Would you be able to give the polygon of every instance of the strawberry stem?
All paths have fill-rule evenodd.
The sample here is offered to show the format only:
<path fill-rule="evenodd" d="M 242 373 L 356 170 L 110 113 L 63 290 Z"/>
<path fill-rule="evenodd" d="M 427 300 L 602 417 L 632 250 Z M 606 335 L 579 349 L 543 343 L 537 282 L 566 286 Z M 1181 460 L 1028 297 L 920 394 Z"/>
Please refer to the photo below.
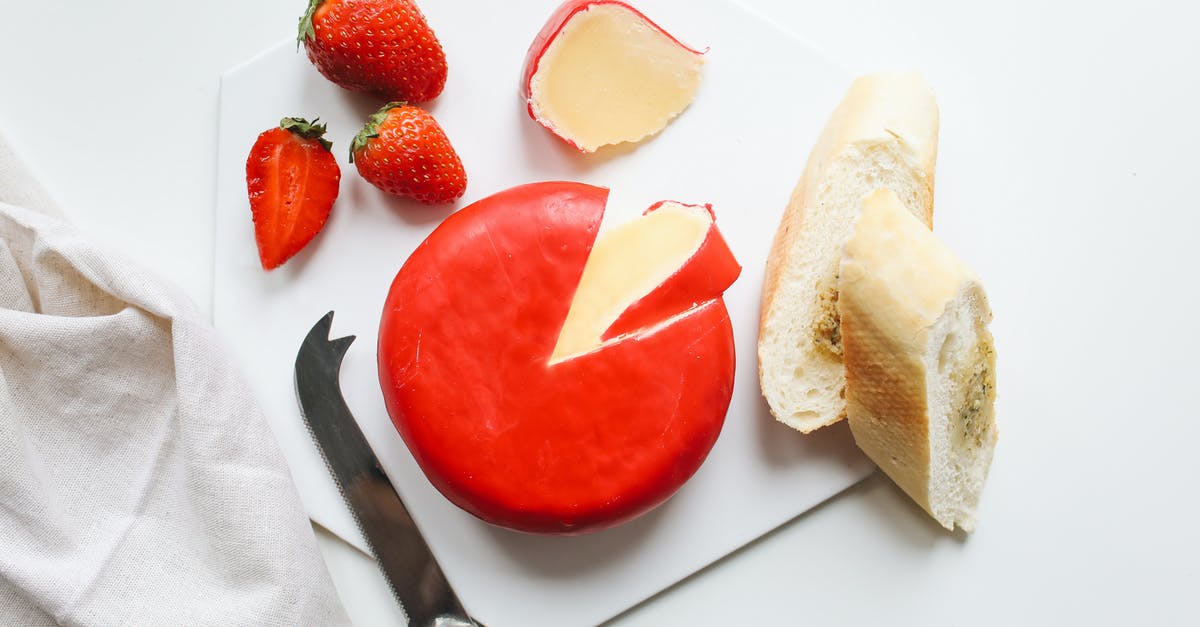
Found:
<path fill-rule="evenodd" d="M 356 153 L 357 153 L 366 147 L 371 139 L 377 138 L 379 135 L 378 127 L 387 119 L 389 110 L 407 106 L 407 103 L 402 101 L 394 101 L 386 104 L 369 117 L 365 125 L 354 138 L 350 147 L 350 154 L 349 159 L 350 163 L 354 163 Z"/>
<path fill-rule="evenodd" d="M 328 140 L 323 136 L 326 131 L 326 124 L 318 124 L 319 118 L 315 118 L 310 122 L 304 118 L 285 117 L 280 122 L 280 127 L 304 139 L 315 139 L 329 152 L 332 146 L 332 142 Z"/>
<path fill-rule="evenodd" d="M 315 31 L 313 23 L 313 18 L 316 11 L 324 0 L 310 0 L 309 4 L 305 12 L 299 20 L 298 34 L 297 39 L 297 48 L 308 39 L 315 39 Z"/>

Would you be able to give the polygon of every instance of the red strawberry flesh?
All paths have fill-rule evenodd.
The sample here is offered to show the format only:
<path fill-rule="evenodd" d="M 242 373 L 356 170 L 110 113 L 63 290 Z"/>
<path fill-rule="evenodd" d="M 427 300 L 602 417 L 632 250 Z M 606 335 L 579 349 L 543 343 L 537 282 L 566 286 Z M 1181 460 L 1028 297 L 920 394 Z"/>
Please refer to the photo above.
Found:
<path fill-rule="evenodd" d="M 266 131 L 259 136 L 247 160 L 247 185 L 260 260 L 264 269 L 271 270 L 281 265 L 307 245 L 324 226 L 338 192 L 341 172 L 320 134 L 324 127 L 289 118 L 278 127 Z"/>

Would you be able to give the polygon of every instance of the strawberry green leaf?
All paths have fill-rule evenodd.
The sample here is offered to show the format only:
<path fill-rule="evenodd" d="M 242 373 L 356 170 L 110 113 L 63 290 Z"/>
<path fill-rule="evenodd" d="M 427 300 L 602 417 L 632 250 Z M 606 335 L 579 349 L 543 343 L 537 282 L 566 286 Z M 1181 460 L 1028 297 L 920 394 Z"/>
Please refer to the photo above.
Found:
<path fill-rule="evenodd" d="M 354 138 L 350 147 L 350 155 L 349 159 L 350 163 L 354 163 L 355 155 L 369 144 L 370 140 L 379 137 L 378 127 L 388 118 L 388 112 L 392 109 L 404 107 L 408 103 L 401 101 L 395 101 L 386 104 L 368 118 L 368 120 L 364 126 Z"/>
<path fill-rule="evenodd" d="M 316 11 L 324 0 L 310 0 L 309 4 L 306 11 L 299 20 L 298 34 L 297 39 L 297 48 L 307 40 L 315 39 L 315 30 L 313 24 L 313 17 Z"/>
<path fill-rule="evenodd" d="M 284 117 L 280 123 L 280 127 L 304 139 L 314 139 L 320 142 L 327 151 L 331 150 L 332 142 L 328 140 L 323 136 L 326 131 L 326 124 L 318 124 L 319 118 L 315 118 L 310 122 L 304 118 Z"/>

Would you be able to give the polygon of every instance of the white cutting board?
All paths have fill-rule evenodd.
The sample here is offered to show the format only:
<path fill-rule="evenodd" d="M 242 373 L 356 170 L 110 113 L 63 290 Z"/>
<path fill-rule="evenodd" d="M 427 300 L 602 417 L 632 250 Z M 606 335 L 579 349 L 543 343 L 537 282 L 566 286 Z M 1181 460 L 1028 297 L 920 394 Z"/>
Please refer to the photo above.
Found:
<path fill-rule="evenodd" d="M 491 527 L 450 505 L 424 478 L 388 419 L 375 375 L 377 321 L 390 282 L 410 252 L 449 212 L 386 196 L 360 179 L 345 157 L 349 141 L 381 101 L 343 91 L 320 76 L 289 40 L 225 74 L 221 86 L 214 311 L 216 323 L 228 339 L 261 400 L 312 519 L 362 547 L 362 542 L 302 424 L 295 401 L 292 367 L 301 339 L 322 314 L 335 309 L 334 335 L 357 334 L 341 373 L 348 404 L 468 610 L 490 627 L 589 625 L 608 619 L 852 485 L 873 468 L 857 452 L 843 424 L 805 438 L 771 419 L 758 391 L 755 353 L 760 289 L 766 255 L 780 215 L 820 128 L 848 85 L 850 75 L 822 55 L 736 4 L 722 0 L 638 0 L 639 8 L 685 42 L 709 49 L 703 84 L 694 104 L 660 135 L 638 146 L 610 148 L 590 157 L 576 153 L 529 119 L 517 93 L 525 50 L 558 0 L 509 2 L 424 2 L 423 9 L 446 49 L 450 71 L 445 91 L 430 107 L 461 156 L 470 178 L 466 195 L 455 208 L 514 185 L 541 180 L 576 180 L 612 188 L 605 225 L 628 220 L 659 199 L 714 204 L 719 226 L 745 270 L 725 296 L 735 329 L 738 363 L 734 395 L 723 432 L 705 465 L 672 500 L 639 520 L 607 532 L 576 538 L 534 537 Z M 343 173 L 340 195 L 327 226 L 308 248 L 279 270 L 267 274 L 259 268 L 245 188 L 244 163 L 256 135 L 288 115 L 326 120 Z"/>

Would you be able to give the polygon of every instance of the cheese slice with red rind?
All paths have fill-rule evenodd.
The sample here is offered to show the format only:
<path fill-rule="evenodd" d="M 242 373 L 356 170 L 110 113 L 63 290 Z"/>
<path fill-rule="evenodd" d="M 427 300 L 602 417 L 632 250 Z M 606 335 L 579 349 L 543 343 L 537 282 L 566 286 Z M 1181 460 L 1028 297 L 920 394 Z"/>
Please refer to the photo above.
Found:
<path fill-rule="evenodd" d="M 650 327 L 701 304 L 720 297 L 723 293 L 740 276 L 741 268 L 717 227 L 711 205 L 693 206 L 707 215 L 709 224 L 702 241 L 682 265 L 650 293 L 630 305 L 605 332 L 600 338 L 605 341 Z M 655 204 L 645 211 L 648 214 L 667 205 L 667 200 Z"/>
<path fill-rule="evenodd" d="M 686 45 L 632 6 L 619 0 L 567 0 L 551 15 L 527 51 L 521 89 L 531 118 L 581 152 L 593 152 L 605 145 L 639 141 L 662 130 L 692 102 L 699 88 L 704 52 Z"/>
<path fill-rule="evenodd" d="M 380 382 L 388 412 L 417 462 L 433 485 L 455 504 L 487 522 L 527 532 L 569 534 L 599 530 L 635 518 L 668 498 L 699 468 L 719 434 L 732 391 L 734 370 L 733 333 L 723 301 L 718 296 L 652 328 L 609 341 L 596 349 L 556 363 L 550 360 L 596 238 L 608 190 L 576 183 L 539 183 L 511 189 L 480 201 L 452 215 L 419 246 L 395 278 L 386 302 L 379 337 Z"/>
<path fill-rule="evenodd" d="M 585 267 L 551 359 L 554 363 L 594 350 L 610 339 L 626 334 L 645 331 L 699 304 L 719 297 L 740 273 L 740 267 L 716 230 L 714 214 L 708 206 L 662 201 L 652 206 L 638 219 L 609 230 L 596 241 Z"/>

